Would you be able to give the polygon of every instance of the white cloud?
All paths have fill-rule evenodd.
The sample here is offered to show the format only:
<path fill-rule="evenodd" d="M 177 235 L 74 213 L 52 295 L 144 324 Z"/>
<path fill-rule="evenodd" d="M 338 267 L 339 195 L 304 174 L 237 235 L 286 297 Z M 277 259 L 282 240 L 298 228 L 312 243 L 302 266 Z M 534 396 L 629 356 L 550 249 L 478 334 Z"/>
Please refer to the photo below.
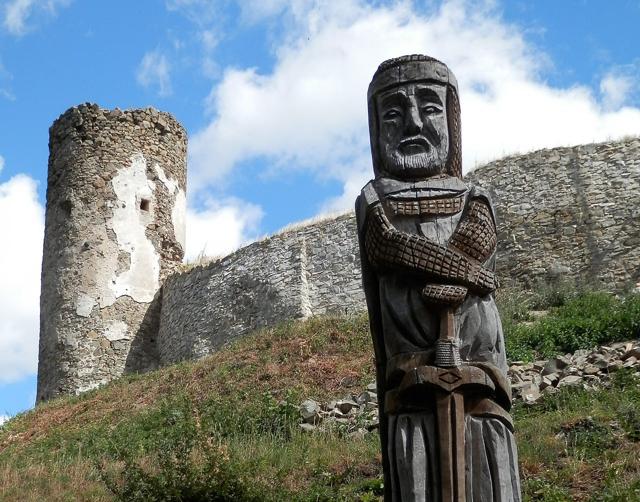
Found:
<path fill-rule="evenodd" d="M 189 208 L 187 212 L 187 227 L 186 260 L 192 260 L 201 256 L 223 256 L 233 251 L 253 238 L 263 215 L 262 211 L 258 206 L 236 199 L 227 199 L 220 201 L 207 201 L 204 210 L 196 210 Z"/>
<path fill-rule="evenodd" d="M 146 88 L 152 87 L 157 89 L 158 96 L 166 97 L 172 94 L 172 89 L 170 73 L 171 69 L 170 63 L 165 55 L 157 51 L 153 51 L 145 54 L 140 63 L 137 70 L 136 77 L 139 84 Z"/>
<path fill-rule="evenodd" d="M 0 415 L 0 426 L 1 426 L 11 418 L 10 416 L 6 415 Z"/>
<path fill-rule="evenodd" d="M 33 18 L 42 15 L 47 15 L 53 18 L 57 13 L 58 8 L 68 6 L 72 0 L 10 0 L 5 3 L 3 11 L 3 25 L 10 34 L 18 36 L 23 35 L 32 28 L 29 25 Z"/>
<path fill-rule="evenodd" d="M 40 274 L 44 228 L 44 208 L 38 203 L 35 180 L 25 175 L 18 175 L 0 185 L 0 233 L 3 237 L 3 244 L 0 248 L 0 274 L 2 286 L 0 290 L 0 383 L 15 381 L 36 371 L 37 365 L 39 317 Z"/>
<path fill-rule="evenodd" d="M 601 91 L 604 106 L 609 109 L 617 109 L 621 107 L 629 97 L 634 88 L 634 80 L 632 76 L 628 75 L 618 74 L 611 72 L 606 75 L 600 82 L 600 93 Z"/>
<path fill-rule="evenodd" d="M 363 174 L 370 171 L 366 108 L 366 89 L 374 70 L 382 60 L 403 54 L 426 53 L 444 61 L 454 70 L 460 85 L 463 119 L 463 155 L 465 170 L 508 153 L 524 152 L 543 147 L 585 143 L 639 133 L 640 109 L 629 107 L 613 110 L 596 97 L 593 90 L 583 85 L 561 88 L 551 87 L 541 76 L 549 57 L 533 49 L 514 26 L 506 24 L 489 2 L 449 1 L 429 13 L 415 8 L 411 2 L 400 2 L 387 7 L 371 7 L 357 0 L 337 2 L 293 1 L 286 3 L 288 11 L 297 24 L 281 37 L 281 43 L 275 50 L 276 62 L 272 72 L 264 75 L 253 68 L 227 68 L 221 81 L 213 88 L 208 101 L 212 114 L 210 124 L 192 136 L 190 144 L 190 187 L 197 190 L 221 181 L 244 161 L 259 157 L 269 158 L 275 169 L 306 169 L 343 182 L 344 194 L 326 204 L 327 208 L 337 208 L 356 197 Z M 283 2 L 272 0 L 261 15 L 278 12 Z"/>
<path fill-rule="evenodd" d="M 0 155 L 0 174 L 4 168 L 5 162 L 4 158 Z"/>
<path fill-rule="evenodd" d="M 3 65 L 2 61 L 0 59 L 0 96 L 10 101 L 15 101 L 15 96 L 8 87 L 4 87 L 3 81 L 12 81 L 13 77 L 6 69 Z"/>

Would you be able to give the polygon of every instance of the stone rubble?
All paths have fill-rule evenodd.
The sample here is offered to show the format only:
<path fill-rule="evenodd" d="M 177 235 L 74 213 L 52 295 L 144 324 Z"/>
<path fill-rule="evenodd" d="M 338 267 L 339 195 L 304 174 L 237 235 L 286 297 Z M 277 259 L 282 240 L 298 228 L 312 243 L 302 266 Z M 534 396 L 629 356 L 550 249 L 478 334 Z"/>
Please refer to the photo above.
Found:
<path fill-rule="evenodd" d="M 533 404 L 544 395 L 556 392 L 562 387 L 579 386 L 587 390 L 592 390 L 609 386 L 611 374 L 622 368 L 633 368 L 640 384 L 640 340 L 616 343 L 591 350 L 579 350 L 572 354 L 561 355 L 550 359 L 525 363 L 518 361 L 511 362 L 508 374 L 511 381 L 514 402 L 522 401 L 526 404 Z M 368 384 L 366 390 L 358 394 L 350 394 L 339 400 L 321 402 L 311 399 L 307 399 L 300 404 L 301 429 L 310 432 L 318 430 L 341 430 L 351 437 L 363 437 L 378 428 L 378 402 L 375 382 Z"/>
<path fill-rule="evenodd" d="M 516 361 L 511 364 L 508 372 L 511 382 L 514 401 L 521 400 L 528 404 L 534 404 L 542 395 L 556 392 L 560 388 L 568 386 L 579 386 L 585 389 L 590 390 L 607 386 L 610 380 L 611 374 L 622 368 L 634 368 L 640 373 L 640 341 L 628 341 L 599 347 L 591 351 L 587 350 L 579 350 L 572 354 L 555 357 L 546 361 L 538 361 L 527 363 Z"/>

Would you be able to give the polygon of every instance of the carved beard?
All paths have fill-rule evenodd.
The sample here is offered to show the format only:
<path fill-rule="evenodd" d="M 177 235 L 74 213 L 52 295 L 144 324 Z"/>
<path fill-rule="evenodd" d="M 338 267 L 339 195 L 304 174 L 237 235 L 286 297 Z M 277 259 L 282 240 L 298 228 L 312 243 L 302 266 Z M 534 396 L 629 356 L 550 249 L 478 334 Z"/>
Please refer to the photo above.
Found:
<path fill-rule="evenodd" d="M 409 155 L 403 154 L 389 145 L 385 145 L 383 156 L 383 160 L 385 171 L 401 178 L 411 178 L 428 177 L 445 173 L 447 158 L 441 158 L 441 153 L 439 148 L 432 148 L 427 152 L 420 153 Z"/>

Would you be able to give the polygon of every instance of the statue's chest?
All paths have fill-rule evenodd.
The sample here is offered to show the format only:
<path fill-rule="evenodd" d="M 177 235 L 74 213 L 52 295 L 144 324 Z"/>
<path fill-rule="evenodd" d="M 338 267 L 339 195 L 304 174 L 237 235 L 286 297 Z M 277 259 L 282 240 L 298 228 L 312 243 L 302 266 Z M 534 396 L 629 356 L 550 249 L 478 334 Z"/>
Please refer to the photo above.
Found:
<path fill-rule="evenodd" d="M 386 196 L 384 202 L 385 213 L 394 227 L 403 232 L 423 236 L 441 245 L 446 245 L 458 226 L 466 200 L 466 194 L 444 198 L 416 198 L 408 201 Z"/>

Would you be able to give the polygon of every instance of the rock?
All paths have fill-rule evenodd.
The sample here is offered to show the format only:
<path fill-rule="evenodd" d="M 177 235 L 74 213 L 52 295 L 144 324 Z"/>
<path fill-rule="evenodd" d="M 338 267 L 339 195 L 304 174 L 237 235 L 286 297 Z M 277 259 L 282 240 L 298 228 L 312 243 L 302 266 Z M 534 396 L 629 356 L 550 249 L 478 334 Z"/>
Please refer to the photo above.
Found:
<path fill-rule="evenodd" d="M 313 425 L 308 423 L 301 423 L 299 425 L 301 429 L 307 432 L 313 432 L 315 429 L 316 431 L 316 426 Z"/>
<path fill-rule="evenodd" d="M 558 383 L 558 387 L 571 386 L 579 385 L 583 380 L 584 379 L 580 376 L 574 375 L 570 375 L 561 379 Z"/>
<path fill-rule="evenodd" d="M 358 408 L 358 403 L 350 399 L 346 399 L 344 400 L 338 401 L 336 404 L 336 408 L 341 412 L 345 414 L 350 412 L 353 408 Z"/>
<path fill-rule="evenodd" d="M 377 402 L 377 394 L 372 392 L 366 391 L 357 396 L 356 402 L 360 405 L 365 404 L 371 402 Z"/>
<path fill-rule="evenodd" d="M 552 278 L 557 279 L 571 274 L 571 269 L 567 266 L 559 262 L 554 262 L 548 267 L 547 272 L 548 276 Z"/>
<path fill-rule="evenodd" d="M 553 386 L 558 380 L 558 375 L 556 374 L 550 374 L 552 375 L 547 375 L 543 377 L 542 376 L 542 381 L 540 385 L 540 390 L 544 390 L 548 387 Z"/>
<path fill-rule="evenodd" d="M 532 383 L 530 383 L 521 388 L 521 395 L 524 402 L 528 404 L 532 404 L 540 398 L 540 390 L 538 386 Z"/>
<path fill-rule="evenodd" d="M 547 362 L 546 360 L 538 360 L 540 361 L 535 361 L 533 364 L 533 369 L 539 372 L 543 370 L 544 367 Z"/>
<path fill-rule="evenodd" d="M 363 428 L 358 428 L 357 430 L 350 433 L 349 432 L 349 437 L 353 439 L 364 439 L 364 438 L 369 432 L 367 429 Z"/>
<path fill-rule="evenodd" d="M 640 360 L 640 347 L 632 347 L 625 351 L 621 358 L 622 361 L 626 361 L 630 358 L 634 358 L 637 360 L 635 361 Z"/>
<path fill-rule="evenodd" d="M 594 358 L 592 362 L 592 364 L 602 370 L 602 369 L 606 369 L 609 365 L 609 361 L 606 357 L 601 355 L 602 354 L 597 354 L 598 357 Z"/>
<path fill-rule="evenodd" d="M 592 364 L 586 364 L 583 369 L 583 373 L 586 375 L 591 375 L 591 376 L 599 374 L 601 370 L 602 369 Z"/>
<path fill-rule="evenodd" d="M 554 358 L 550 359 L 545 365 L 542 371 L 542 376 L 544 376 L 553 373 L 558 373 L 562 370 L 569 366 L 572 362 L 565 356 L 561 356 Z"/>
<path fill-rule="evenodd" d="M 610 372 L 614 372 L 618 370 L 623 367 L 623 362 L 619 360 L 614 360 L 610 361 L 606 369 Z"/>
<path fill-rule="evenodd" d="M 317 422 L 319 417 L 319 413 L 321 409 L 319 403 L 311 399 L 306 399 L 300 406 L 300 413 L 304 422 L 308 424 L 312 424 Z"/>
<path fill-rule="evenodd" d="M 368 391 L 376 393 L 377 391 L 377 386 L 375 382 L 371 382 L 373 383 L 368 384 L 366 388 L 367 390 Z"/>

